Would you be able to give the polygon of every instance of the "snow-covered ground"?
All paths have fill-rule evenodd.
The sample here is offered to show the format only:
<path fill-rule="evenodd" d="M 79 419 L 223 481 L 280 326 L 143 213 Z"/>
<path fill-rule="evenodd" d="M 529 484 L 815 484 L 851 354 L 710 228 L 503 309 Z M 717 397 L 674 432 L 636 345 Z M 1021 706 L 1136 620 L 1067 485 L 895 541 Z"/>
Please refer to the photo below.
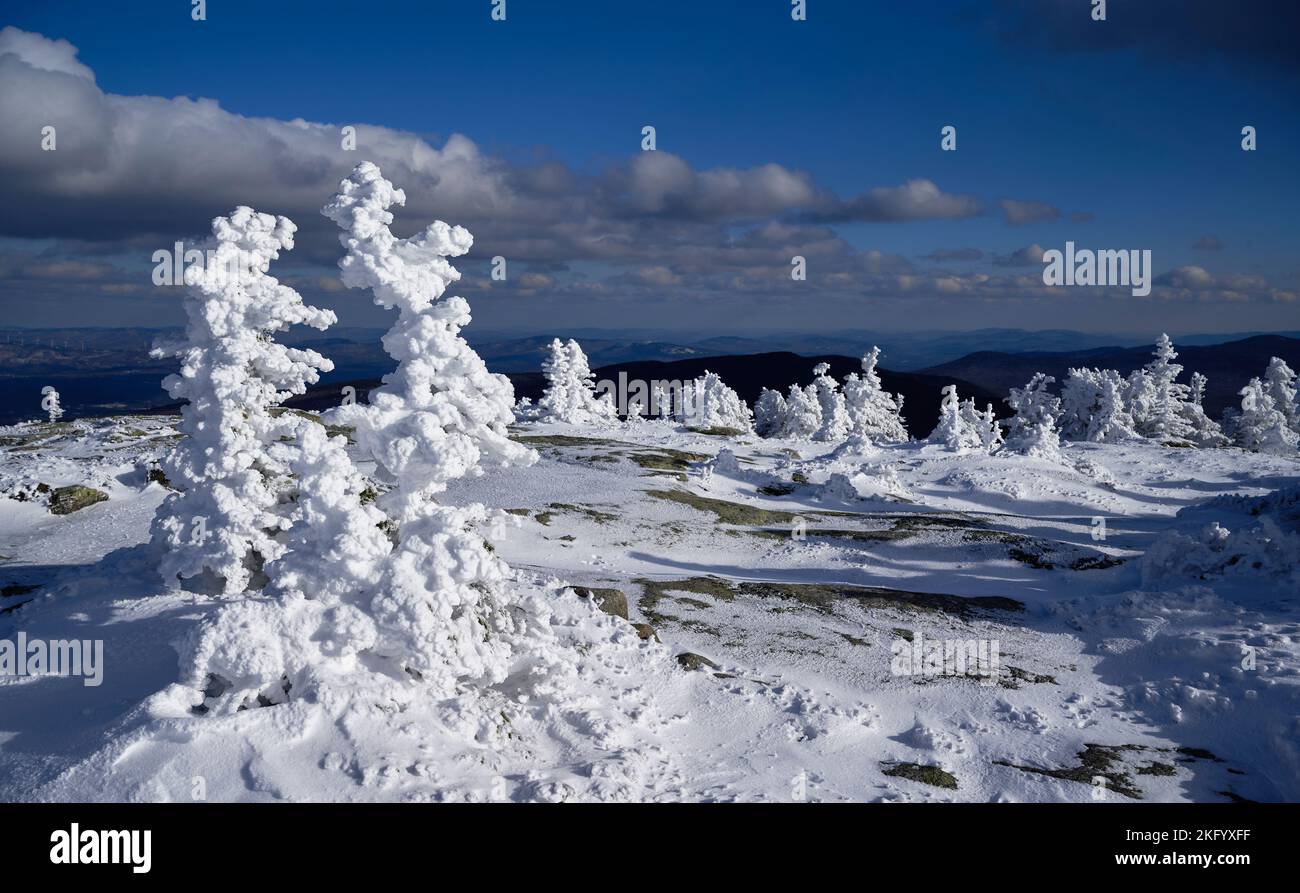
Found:
<path fill-rule="evenodd" d="M 149 543 L 149 523 L 168 490 L 149 471 L 175 435 L 169 418 L 133 418 L 0 428 L 0 638 L 103 640 L 103 685 L 87 686 L 78 678 L 0 676 L 0 799 L 587 800 L 1028 801 L 1300 800 L 1299 461 L 1229 449 L 1173 449 L 1150 444 L 1065 444 L 1061 461 L 948 450 L 916 443 L 880 448 L 698 434 L 664 422 L 586 426 L 525 423 L 514 432 L 542 454 L 538 464 L 451 482 L 447 502 L 503 508 L 514 523 L 493 526 L 491 545 L 550 605 L 559 647 L 473 702 L 359 694 L 346 706 L 303 700 L 221 716 L 191 713 L 203 694 L 179 686 L 178 650 L 225 601 L 163 587 Z M 997 643 L 997 677 L 897 673 L 893 653 L 907 641 Z M 50 490 L 74 483 L 100 489 L 109 499 L 62 516 L 49 513 Z M 629 619 L 613 615 L 623 597 Z"/>

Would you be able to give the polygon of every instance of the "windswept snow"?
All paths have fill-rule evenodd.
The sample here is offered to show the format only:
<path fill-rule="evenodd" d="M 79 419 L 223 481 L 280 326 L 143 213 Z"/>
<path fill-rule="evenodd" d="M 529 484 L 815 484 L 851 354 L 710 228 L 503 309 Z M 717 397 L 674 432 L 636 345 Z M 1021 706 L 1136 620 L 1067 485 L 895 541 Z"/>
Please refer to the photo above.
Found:
<path fill-rule="evenodd" d="M 0 636 L 103 639 L 105 684 L 93 689 L 72 678 L 0 678 L 0 799 L 276 800 L 930 800 L 1019 801 L 1300 799 L 1296 545 L 1298 464 L 1294 459 L 1233 449 L 1180 449 L 1139 441 L 1061 444 L 1058 457 L 948 450 L 943 444 L 876 445 L 861 437 L 836 444 L 700 434 L 662 420 L 619 425 L 523 424 L 511 436 L 540 455 L 539 463 L 448 481 L 443 503 L 505 511 L 491 538 L 494 554 L 513 567 L 543 644 L 472 696 L 374 682 L 223 715 L 194 713 L 203 693 L 177 683 L 195 653 L 228 648 L 197 633 L 217 611 L 244 612 L 248 648 L 280 640 L 259 609 L 267 599 L 207 596 L 163 587 L 149 543 L 149 519 L 166 494 L 155 461 L 175 436 L 173 419 L 129 418 L 0 429 Z M 998 677 L 893 673 L 895 652 L 911 643 L 997 642 Z M 69 483 L 101 488 L 109 499 L 63 517 L 47 513 L 48 491 Z M 349 444 L 352 463 L 372 475 L 371 457 Z M 626 597 L 629 619 L 602 612 L 618 608 L 610 589 Z M 276 622 L 296 622 L 291 600 Z"/>

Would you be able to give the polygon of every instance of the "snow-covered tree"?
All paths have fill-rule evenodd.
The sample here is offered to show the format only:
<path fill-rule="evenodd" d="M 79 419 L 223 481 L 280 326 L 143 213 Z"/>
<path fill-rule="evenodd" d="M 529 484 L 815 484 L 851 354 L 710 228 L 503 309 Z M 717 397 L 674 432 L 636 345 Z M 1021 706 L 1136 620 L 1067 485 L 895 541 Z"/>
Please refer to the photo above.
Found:
<path fill-rule="evenodd" d="M 681 400 L 676 413 L 676 420 L 693 428 L 708 429 L 715 428 L 736 430 L 748 432 L 753 430 L 753 413 L 736 392 L 725 384 L 717 374 L 706 370 L 705 375 L 684 384 Z"/>
<path fill-rule="evenodd" d="M 52 386 L 46 386 L 42 388 L 42 399 L 41 404 L 42 408 L 48 415 L 48 420 L 52 424 L 58 421 L 64 413 L 60 403 L 60 396 L 57 390 Z"/>
<path fill-rule="evenodd" d="M 153 355 L 179 357 L 182 370 L 164 379 L 163 386 L 173 398 L 185 401 L 178 427 L 184 438 L 160 462 L 165 475 L 180 489 L 159 507 L 151 532 L 162 553 L 160 571 L 167 581 L 205 577 L 204 588 L 219 587 L 227 593 L 244 592 L 264 563 L 279 558 L 285 548 L 275 535 L 289 525 L 282 497 L 291 487 L 284 451 L 270 448 L 284 438 L 295 439 L 299 425 L 312 424 L 291 414 L 274 415 L 271 410 L 289 396 L 302 393 L 333 365 L 315 351 L 290 348 L 272 341 L 272 335 L 297 323 L 325 329 L 335 321 L 334 313 L 305 305 L 298 293 L 266 273 L 271 261 L 293 246 L 294 223 L 241 206 L 229 216 L 214 219 L 209 263 L 186 269 L 186 327 L 183 340 L 157 345 Z"/>
<path fill-rule="evenodd" d="M 1283 413 L 1289 427 L 1300 434 L 1300 409 L 1297 405 L 1297 375 L 1282 358 L 1271 357 L 1264 379 L 1266 388 L 1277 410 Z"/>
<path fill-rule="evenodd" d="M 1187 444 L 1193 442 L 1193 430 L 1187 419 L 1186 404 L 1190 395 L 1189 387 L 1175 381 L 1184 368 L 1173 361 L 1179 356 L 1167 334 L 1161 334 L 1153 352 L 1154 359 L 1144 367 L 1145 379 L 1138 387 L 1142 413 L 1134 417 L 1141 435 L 1165 443 Z"/>
<path fill-rule="evenodd" d="M 938 423 L 927 439 L 929 443 L 940 444 L 951 450 L 983 449 L 983 442 L 977 429 L 968 424 L 963 416 L 962 403 L 955 385 L 948 385 L 941 389 L 942 398 Z"/>
<path fill-rule="evenodd" d="M 855 372 L 847 377 L 844 384 L 844 397 L 850 432 L 868 437 L 874 443 L 904 443 L 910 438 L 901 412 L 903 400 L 901 395 L 894 396 L 884 391 L 876 368 L 880 354 L 879 347 L 873 347 L 862 359 L 863 374 L 860 378 Z"/>
<path fill-rule="evenodd" d="M 763 388 L 759 398 L 753 408 L 755 430 L 758 435 L 764 437 L 779 437 L 785 426 L 786 408 L 786 401 L 779 391 Z"/>
<path fill-rule="evenodd" d="M 839 391 L 838 383 L 828 375 L 830 364 L 820 363 L 814 369 L 814 379 L 813 383 L 820 411 L 820 423 L 813 436 L 814 440 L 826 442 L 837 442 L 844 439 L 849 432 L 850 428 L 844 395 Z"/>
<path fill-rule="evenodd" d="M 617 420 L 617 408 L 608 394 L 596 398 L 594 386 L 595 377 L 590 368 L 587 357 L 576 340 L 571 339 L 566 343 L 554 338 L 549 347 L 549 354 L 543 365 L 543 372 L 548 386 L 538 405 L 540 420 L 576 424 L 608 424 Z"/>
<path fill-rule="evenodd" d="M 1137 436 L 1133 421 L 1125 405 L 1126 381 L 1117 371 L 1083 368 L 1071 368 L 1063 384 L 1061 392 L 1061 413 L 1058 422 L 1061 434 L 1069 439 L 1096 442 L 1119 442 Z"/>
<path fill-rule="evenodd" d="M 969 430 L 974 432 L 979 441 L 981 449 L 988 453 L 994 453 L 1003 443 L 1003 433 L 1001 423 L 996 419 L 992 404 L 987 404 L 984 411 L 977 410 L 973 399 L 967 398 L 961 402 L 960 413 L 963 425 Z"/>
<path fill-rule="evenodd" d="M 511 637 L 526 620 L 511 610 L 510 569 L 493 554 L 478 529 L 488 518 L 482 506 L 447 507 L 434 501 L 453 479 L 483 473 L 484 464 L 498 467 L 535 462 L 537 454 L 508 438 L 514 392 L 507 378 L 492 373 L 459 333 L 471 318 L 465 299 L 442 295 L 460 276 L 446 258 L 467 253 L 473 240 L 467 230 L 437 221 L 411 239 L 398 239 L 390 230 L 392 204 L 404 204 L 405 196 L 371 162 L 358 165 L 322 213 L 341 227 L 340 240 L 348 252 L 340 262 L 343 282 L 350 287 L 372 289 L 377 305 L 398 311 L 398 318 L 382 343 L 399 365 L 370 396 L 370 404 L 348 404 L 326 414 L 329 421 L 354 427 L 357 446 L 375 460 L 379 477 L 392 487 L 377 503 L 396 524 L 396 542 L 380 589 L 365 611 L 378 627 L 372 653 L 388 659 L 410 675 L 445 691 L 466 679 L 497 681 L 506 673 Z"/>
<path fill-rule="evenodd" d="M 1187 399 L 1182 408 L 1184 418 L 1190 429 L 1190 439 L 1196 446 L 1205 448 L 1226 446 L 1230 441 L 1224 434 L 1221 426 L 1206 414 L 1203 403 L 1207 379 L 1203 374 L 1197 372 L 1192 374 Z"/>
<path fill-rule="evenodd" d="M 1060 408 L 1060 400 L 1049 392 L 1047 388 L 1055 379 L 1042 373 L 1036 373 L 1024 388 L 1012 388 L 1007 402 L 1016 413 L 1009 425 L 1009 431 L 1005 445 L 1007 450 L 1033 456 L 1049 458 L 1059 455 L 1060 440 L 1056 425 L 1056 418 Z"/>
<path fill-rule="evenodd" d="M 802 386 L 791 384 L 785 399 L 784 424 L 779 436 L 794 439 L 811 439 L 821 427 L 821 409 L 815 388 L 811 385 Z"/>
<path fill-rule="evenodd" d="M 1300 437 L 1287 424 L 1285 414 L 1277 406 L 1266 383 L 1254 377 L 1248 385 L 1239 392 L 1242 397 L 1241 410 L 1233 419 L 1232 429 L 1235 442 L 1247 450 L 1285 454 L 1295 454 Z"/>

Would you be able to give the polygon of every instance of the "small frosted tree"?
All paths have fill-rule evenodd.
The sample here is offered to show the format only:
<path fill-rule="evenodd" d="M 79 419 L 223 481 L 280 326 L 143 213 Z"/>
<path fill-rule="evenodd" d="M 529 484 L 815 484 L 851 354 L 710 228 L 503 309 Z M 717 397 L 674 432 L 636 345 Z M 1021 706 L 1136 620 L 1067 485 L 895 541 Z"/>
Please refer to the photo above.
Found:
<path fill-rule="evenodd" d="M 814 379 L 813 383 L 820 411 L 820 423 L 813 435 L 814 440 L 825 442 L 836 442 L 844 439 L 849 432 L 850 426 L 844 396 L 839 390 L 838 384 L 829 374 L 829 364 L 821 363 L 814 368 Z"/>
<path fill-rule="evenodd" d="M 1297 449 L 1297 442 L 1300 438 L 1287 424 L 1285 415 L 1277 406 L 1269 391 L 1268 385 L 1259 378 L 1253 378 L 1248 385 L 1239 392 L 1242 397 L 1241 410 L 1233 419 L 1232 429 L 1235 442 L 1246 450 L 1284 454 L 1293 454 Z"/>
<path fill-rule="evenodd" d="M 1006 444 L 1007 450 L 1037 457 L 1052 458 L 1059 455 L 1060 439 L 1055 423 L 1060 407 L 1060 400 L 1046 389 L 1055 379 L 1042 373 L 1036 373 L 1025 387 L 1011 389 L 1007 402 L 1016 413 L 1010 423 Z"/>
<path fill-rule="evenodd" d="M 1126 381 L 1114 370 L 1071 368 L 1063 384 L 1061 395 L 1061 413 L 1058 422 L 1062 435 L 1070 439 L 1094 442 L 1119 442 L 1137 436 L 1133 420 L 1125 405 Z"/>
<path fill-rule="evenodd" d="M 305 305 L 299 294 L 267 273 L 270 262 L 293 247 L 294 224 L 290 220 L 239 207 L 229 216 L 214 219 L 208 263 L 186 269 L 185 338 L 156 346 L 152 355 L 179 357 L 182 370 L 164 379 L 163 386 L 173 398 L 185 401 L 178 426 L 183 438 L 160 462 L 165 475 L 181 489 L 159 507 L 152 528 L 153 540 L 162 552 L 160 570 L 165 580 L 204 578 L 195 584 L 232 593 L 245 591 L 266 562 L 280 557 L 285 546 L 275 537 L 289 525 L 283 498 L 292 487 L 283 451 L 272 451 L 272 445 L 293 437 L 303 420 L 287 414 L 277 418 L 271 410 L 291 395 L 302 393 L 333 365 L 315 351 L 295 349 L 274 342 L 272 335 L 297 323 L 325 329 L 335 321 L 334 313 Z"/>
<path fill-rule="evenodd" d="M 978 438 L 980 447 L 985 452 L 994 453 L 1003 444 L 1003 433 L 1001 423 L 996 419 L 992 404 L 987 404 L 984 411 L 977 410 L 973 399 L 968 398 L 961 402 L 960 413 L 963 425 Z"/>
<path fill-rule="evenodd" d="M 706 429 L 727 429 L 744 432 L 753 431 L 753 413 L 735 391 L 726 385 L 716 373 L 706 371 L 703 376 L 685 383 L 676 417 L 678 421 L 693 428 Z"/>
<path fill-rule="evenodd" d="M 46 386 L 42 388 L 42 409 L 47 413 L 49 423 L 53 424 L 59 420 L 64 413 L 60 403 L 60 396 L 57 390 L 52 386 Z"/>
<path fill-rule="evenodd" d="M 812 385 L 802 386 L 791 384 L 785 399 L 785 424 L 780 436 L 795 439 L 811 439 L 821 426 L 821 407 L 817 397 L 816 390 Z"/>
<path fill-rule="evenodd" d="M 763 388 L 759 398 L 753 408 L 755 432 L 762 437 L 775 437 L 780 436 L 785 427 L 786 401 L 779 391 Z"/>
<path fill-rule="evenodd" d="M 575 424 L 609 424 L 617 420 L 617 408 L 607 393 L 597 399 L 594 388 L 595 377 L 590 368 L 588 360 L 577 341 L 571 339 L 566 343 L 554 338 L 548 349 L 548 356 L 543 365 L 543 372 L 547 382 L 547 388 L 538 405 L 540 418 L 545 421 Z"/>
<path fill-rule="evenodd" d="M 411 239 L 398 239 L 390 230 L 392 205 L 405 203 L 405 194 L 385 179 L 375 165 L 364 161 L 348 177 L 322 213 L 339 225 L 346 255 L 339 263 L 346 286 L 371 289 L 377 305 L 398 311 L 398 318 L 382 343 L 399 365 L 370 396 L 370 405 L 350 404 L 331 411 L 327 420 L 354 427 L 357 446 L 375 460 L 379 476 L 392 487 L 377 503 L 396 525 L 396 543 L 377 594 L 365 610 L 377 627 L 372 653 L 444 692 L 465 680 L 499 681 L 506 674 L 513 636 L 519 635 L 527 613 L 511 611 L 510 569 L 494 555 L 479 532 L 488 515 L 480 504 L 454 508 L 435 501 L 453 479 L 483 474 L 484 468 L 533 463 L 537 454 L 510 439 L 506 428 L 512 421 L 513 390 L 507 378 L 491 373 L 459 332 L 471 320 L 467 301 L 442 294 L 460 275 L 446 258 L 467 253 L 473 241 L 467 230 L 437 221 Z"/>
<path fill-rule="evenodd" d="M 949 450 L 959 451 L 983 448 L 983 443 L 977 430 L 969 425 L 963 415 L 962 402 L 955 385 L 949 385 L 942 388 L 941 392 L 942 396 L 938 423 L 927 439 L 928 443 L 944 445 Z"/>
<path fill-rule="evenodd" d="M 876 443 L 902 443 L 910 439 L 901 413 L 902 395 L 890 395 L 884 390 L 876 369 L 880 354 L 880 347 L 873 347 L 862 359 L 863 376 L 852 373 L 845 379 L 844 388 L 845 407 L 851 433 L 864 436 Z"/>
<path fill-rule="evenodd" d="M 1190 429 L 1190 438 L 1196 446 L 1205 448 L 1226 446 L 1230 441 L 1224 434 L 1221 426 L 1206 414 L 1203 404 L 1205 391 L 1208 380 L 1202 373 L 1192 373 L 1187 400 L 1182 407 L 1184 418 Z"/>

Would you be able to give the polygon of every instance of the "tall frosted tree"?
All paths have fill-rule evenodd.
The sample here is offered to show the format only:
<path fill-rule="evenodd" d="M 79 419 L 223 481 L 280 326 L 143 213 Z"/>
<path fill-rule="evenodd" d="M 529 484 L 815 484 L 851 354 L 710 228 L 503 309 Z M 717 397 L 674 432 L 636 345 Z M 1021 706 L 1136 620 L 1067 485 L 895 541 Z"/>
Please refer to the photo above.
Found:
<path fill-rule="evenodd" d="M 881 380 L 876 370 L 880 354 L 880 347 L 874 347 L 861 359 L 863 374 L 859 377 L 855 372 L 846 377 L 843 392 L 850 433 L 866 437 L 876 443 L 901 443 L 909 440 L 909 435 L 901 413 L 902 395 L 892 395 L 884 391 Z"/>
<path fill-rule="evenodd" d="M 450 690 L 461 680 L 499 681 L 506 672 L 513 638 L 525 621 L 511 611 L 510 570 L 486 544 L 479 530 L 488 516 L 481 505 L 453 507 L 435 501 L 452 479 L 482 474 L 485 468 L 532 463 L 537 454 L 509 439 L 507 427 L 512 421 L 513 390 L 507 378 L 492 373 L 459 333 L 471 318 L 466 300 L 443 294 L 460 276 L 446 258 L 465 254 L 473 242 L 468 230 L 436 221 L 415 237 L 400 240 L 391 231 L 391 206 L 405 204 L 405 194 L 382 176 L 378 167 L 366 161 L 356 167 L 321 213 L 339 225 L 346 255 L 339 263 L 345 285 L 372 290 L 376 304 L 399 314 L 382 343 L 398 365 L 370 395 L 370 403 L 345 405 L 326 414 L 329 421 L 354 427 L 357 446 L 375 460 L 379 476 L 392 489 L 377 502 L 397 526 L 396 540 L 383 583 L 368 610 L 378 629 L 373 652 L 441 690 Z"/>
<path fill-rule="evenodd" d="M 1300 409 L 1297 405 L 1297 375 L 1282 358 L 1272 357 L 1265 373 L 1264 384 L 1277 410 L 1283 414 L 1289 427 L 1300 434 Z"/>
<path fill-rule="evenodd" d="M 160 462 L 165 474 L 180 490 L 160 506 L 151 531 L 162 552 L 160 570 L 165 580 L 194 579 L 196 587 L 234 593 L 245 591 L 266 562 L 281 557 L 285 548 L 276 535 L 290 525 L 282 498 L 292 487 L 285 451 L 272 448 L 284 438 L 292 440 L 303 420 L 287 414 L 277 417 L 271 410 L 291 395 L 302 393 L 333 365 L 315 351 L 291 348 L 274 341 L 272 335 L 298 323 L 324 330 L 335 321 L 334 313 L 305 305 L 298 293 L 266 272 L 282 250 L 292 250 L 295 225 L 286 217 L 263 214 L 243 206 L 213 221 L 207 263 L 185 270 L 187 325 L 182 339 L 157 345 L 153 355 L 179 357 L 182 368 L 162 383 L 172 398 L 185 401 L 178 426 L 183 438 Z"/>
<path fill-rule="evenodd" d="M 1143 411 L 1139 420 L 1139 434 L 1166 443 L 1189 443 L 1193 441 L 1193 430 L 1187 419 L 1186 406 L 1190 393 L 1188 386 L 1175 381 L 1184 369 L 1174 361 L 1178 355 L 1168 335 L 1161 334 L 1153 352 L 1153 360 L 1144 368 L 1146 379 L 1140 386 Z"/>
<path fill-rule="evenodd" d="M 820 423 L 813 436 L 814 440 L 826 442 L 837 442 L 844 439 L 851 430 L 844 395 L 840 392 L 838 383 L 829 375 L 829 364 L 822 363 L 813 368 L 815 377 L 813 382 L 820 411 Z"/>

